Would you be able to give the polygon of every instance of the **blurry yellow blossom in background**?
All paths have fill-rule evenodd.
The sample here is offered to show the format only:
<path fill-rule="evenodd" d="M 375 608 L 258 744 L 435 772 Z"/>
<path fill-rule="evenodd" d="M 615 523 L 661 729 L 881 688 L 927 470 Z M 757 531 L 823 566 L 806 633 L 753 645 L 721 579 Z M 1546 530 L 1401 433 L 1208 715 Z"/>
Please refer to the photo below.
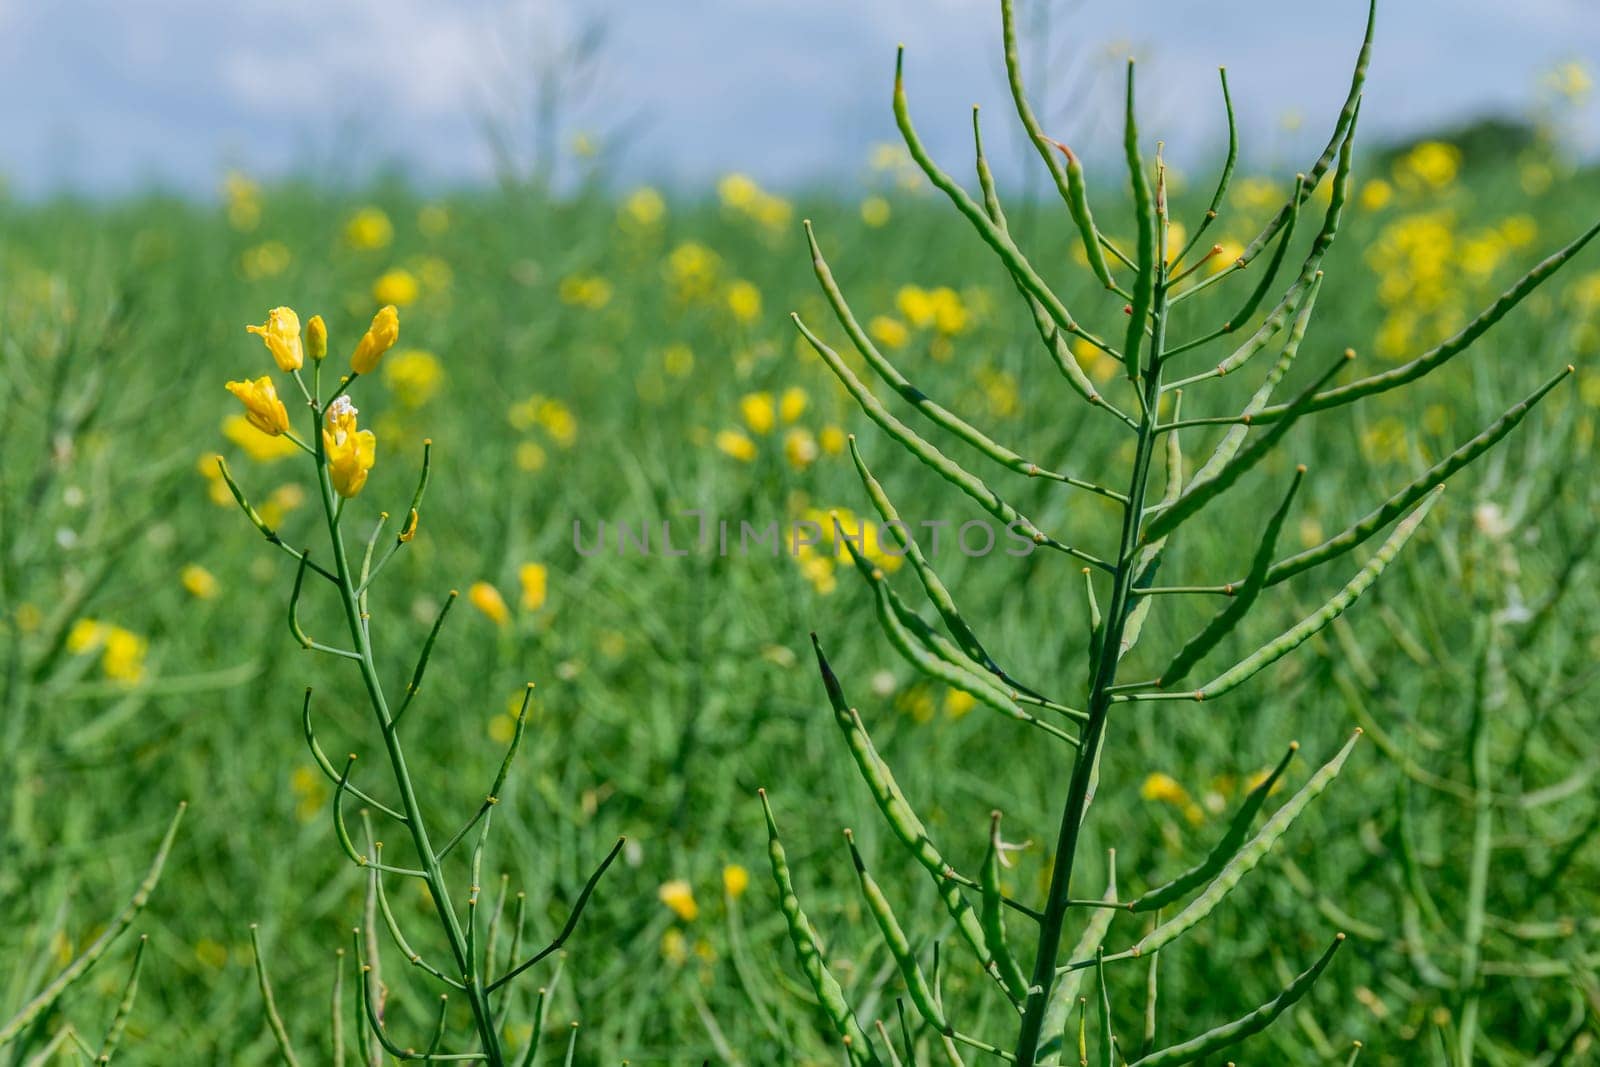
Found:
<path fill-rule="evenodd" d="M 74 622 L 67 635 L 66 650 L 78 656 L 97 651 L 101 652 L 101 668 L 106 677 L 119 682 L 136 683 L 144 677 L 148 642 L 141 636 L 114 624 L 84 618 Z"/>
<path fill-rule="evenodd" d="M 436 394 L 444 378 L 443 366 L 431 352 L 419 349 L 403 349 L 393 353 L 383 364 L 384 382 L 402 406 L 413 409 L 423 406 Z"/>
<path fill-rule="evenodd" d="M 726 294 L 726 304 L 736 320 L 742 323 L 751 323 L 759 318 L 762 310 L 762 299 L 760 291 L 753 283 L 743 280 L 734 280 L 728 287 Z"/>
<path fill-rule="evenodd" d="M 470 586 L 468 592 L 468 600 L 474 607 L 498 626 L 505 626 L 510 620 L 510 612 L 499 590 L 493 585 L 484 581 L 477 581 Z"/>
<path fill-rule="evenodd" d="M 613 290 L 611 283 L 601 276 L 589 274 L 581 274 L 564 277 L 558 286 L 558 295 L 563 304 L 593 310 L 605 307 L 612 300 Z"/>
<path fill-rule="evenodd" d="M 779 414 L 783 422 L 792 423 L 801 418 L 807 408 L 809 399 L 805 390 L 797 386 L 792 386 L 785 389 L 781 395 L 779 402 Z"/>
<path fill-rule="evenodd" d="M 910 331 L 902 320 L 889 316 L 879 315 L 873 317 L 868 324 L 868 332 L 872 339 L 885 348 L 895 349 L 903 347 L 909 339 Z"/>
<path fill-rule="evenodd" d="M 663 352 L 663 365 L 666 372 L 673 377 L 681 378 L 688 377 L 693 371 L 695 362 L 693 352 L 687 344 L 675 343 L 667 347 Z"/>
<path fill-rule="evenodd" d="M 386 213 L 377 207 L 369 206 L 359 210 L 348 219 L 344 228 L 344 240 L 350 247 L 360 250 L 375 250 L 387 247 L 393 239 L 393 227 Z"/>
<path fill-rule="evenodd" d="M 373 283 L 372 294 L 374 301 L 382 305 L 393 305 L 401 307 L 414 303 L 420 294 L 421 286 L 416 276 L 404 268 L 395 268 L 384 273 Z"/>
<path fill-rule="evenodd" d="M 1396 180 L 1402 187 L 1415 191 L 1443 189 L 1454 181 L 1459 170 L 1462 155 L 1458 147 L 1440 141 L 1426 141 L 1416 145 L 1395 163 L 1394 174 Z"/>
<path fill-rule="evenodd" d="M 273 462 L 295 454 L 299 449 L 286 435 L 263 433 L 246 415 L 232 414 L 223 419 L 221 426 L 223 436 L 236 445 L 250 458 L 258 462 Z"/>
<path fill-rule="evenodd" d="M 755 443 L 743 433 L 737 430 L 725 429 L 716 434 L 714 442 L 719 451 L 741 462 L 751 462 L 756 458 L 757 450 Z"/>
<path fill-rule="evenodd" d="M 888 200 L 881 196 L 872 196 L 864 199 L 860 206 L 860 216 L 864 224 L 871 228 L 881 228 L 889 222 L 891 217 L 891 206 Z"/>
<path fill-rule="evenodd" d="M 730 864 L 725 866 L 722 873 L 724 890 L 727 896 L 733 899 L 738 899 L 748 888 L 750 877 L 748 870 L 739 864 Z"/>
<path fill-rule="evenodd" d="M 288 247 L 281 241 L 269 240 L 248 249 L 240 256 L 240 272 L 248 280 L 254 281 L 272 278 L 284 272 L 291 265 L 292 255 Z"/>
<path fill-rule="evenodd" d="M 212 599 L 218 594 L 220 587 L 214 575 L 201 565 L 192 563 L 184 566 L 180 573 L 180 581 L 186 591 L 197 599 Z"/>
<path fill-rule="evenodd" d="M 440 236 L 448 231 L 451 219 L 449 210 L 446 206 L 439 204 L 428 204 L 419 209 L 417 220 L 418 228 L 423 235 L 430 237 Z"/>
<path fill-rule="evenodd" d="M 775 425 L 776 416 L 774 399 L 771 393 L 765 391 L 747 394 L 740 399 L 739 404 L 740 413 L 747 427 L 755 434 L 765 435 L 771 432 Z"/>
<path fill-rule="evenodd" d="M 827 425 L 819 432 L 819 443 L 823 451 L 830 455 L 838 455 L 843 453 L 847 446 L 847 435 L 839 426 Z"/>
<path fill-rule="evenodd" d="M 720 260 L 717 254 L 701 243 L 690 241 L 677 245 L 666 259 L 665 273 L 678 298 L 685 301 L 705 298 L 714 290 L 720 270 Z"/>
<path fill-rule="evenodd" d="M 254 230 L 259 223 L 261 211 L 259 185 L 241 172 L 232 171 L 225 176 L 223 184 L 223 196 L 228 223 L 236 230 L 247 231 Z"/>
<path fill-rule="evenodd" d="M 620 211 L 620 217 L 626 227 L 633 229 L 647 229 L 655 227 L 666 217 L 666 202 L 660 193 L 653 188 L 646 186 L 635 190 L 624 199 Z"/>
<path fill-rule="evenodd" d="M 1380 178 L 1375 178 L 1366 182 L 1362 187 L 1358 197 L 1360 206 L 1367 211 L 1376 211 L 1381 210 L 1389 204 L 1393 195 L 1393 189 L 1390 183 Z"/>
<path fill-rule="evenodd" d="M 792 427 L 784 435 L 784 456 L 791 466 L 798 470 L 803 470 L 816 460 L 819 450 L 816 439 L 810 431 L 802 427 Z"/>
<path fill-rule="evenodd" d="M 680 919 L 685 922 L 695 921 L 700 911 L 689 883 L 684 880 L 671 880 L 662 884 L 658 890 L 658 898 Z"/>
<path fill-rule="evenodd" d="M 521 605 L 524 610 L 532 612 L 540 610 L 546 603 L 548 571 L 546 565 L 539 563 L 525 563 L 519 568 L 518 575 L 521 588 Z"/>

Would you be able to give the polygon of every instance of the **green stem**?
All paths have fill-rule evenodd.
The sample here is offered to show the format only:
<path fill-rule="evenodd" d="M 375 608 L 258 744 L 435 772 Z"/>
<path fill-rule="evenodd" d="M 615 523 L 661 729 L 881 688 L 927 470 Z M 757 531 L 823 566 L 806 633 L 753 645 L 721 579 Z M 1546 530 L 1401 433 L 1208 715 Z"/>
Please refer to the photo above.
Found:
<path fill-rule="evenodd" d="M 1030 990 L 1020 1028 L 1016 1052 L 1017 1067 L 1034 1067 L 1043 1037 L 1042 1030 L 1051 987 L 1056 979 L 1056 965 L 1065 919 L 1071 904 L 1070 889 L 1081 825 L 1087 809 L 1116 679 L 1125 626 L 1136 598 L 1133 583 L 1137 579 L 1144 504 L 1158 434 L 1156 421 L 1161 393 L 1160 370 L 1167 321 L 1167 285 L 1160 263 L 1152 303 L 1153 339 L 1143 381 L 1138 446 L 1129 485 L 1111 598 L 1106 610 L 1106 631 L 1101 643 L 1090 694 L 1088 713 L 1062 816 L 1046 903 L 1042 915 Z"/>
<path fill-rule="evenodd" d="M 334 557 L 337 584 L 365 686 L 379 723 L 409 831 L 439 918 L 461 976 L 486 1058 L 491 1067 L 503 1067 L 504 1061 L 490 1006 L 463 930 L 454 910 L 440 862 L 431 844 L 395 724 L 388 707 L 375 664 L 369 635 L 360 611 L 358 585 L 352 572 L 338 523 L 343 501 L 336 498 L 325 457 L 319 410 L 313 408 L 313 417 L 319 421 L 315 434 L 318 479 Z"/>

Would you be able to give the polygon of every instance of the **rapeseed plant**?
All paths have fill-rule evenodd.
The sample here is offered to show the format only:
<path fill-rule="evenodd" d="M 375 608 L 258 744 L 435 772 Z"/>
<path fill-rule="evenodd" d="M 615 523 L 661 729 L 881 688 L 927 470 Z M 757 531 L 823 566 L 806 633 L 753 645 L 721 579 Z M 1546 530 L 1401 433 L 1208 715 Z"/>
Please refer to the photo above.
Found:
<path fill-rule="evenodd" d="M 813 268 L 839 325 L 869 370 L 920 416 L 1002 468 L 1116 510 L 1118 534 L 1107 550 L 1047 532 L 981 478 L 891 412 L 841 356 L 795 314 L 800 333 L 870 419 L 904 450 L 1041 551 L 1083 568 L 1087 627 L 1086 682 L 1079 698 L 1063 697 L 1069 678 L 1025 686 L 997 663 L 852 440 L 849 452 L 866 491 L 944 629 L 922 617 L 890 584 L 887 566 L 845 538 L 844 546 L 873 595 L 888 641 L 915 669 L 1063 746 L 1064 793 L 1041 902 L 1010 893 L 1000 875 L 1009 848 L 994 812 L 986 857 L 975 875 L 959 871 L 931 834 L 813 635 L 826 696 L 853 760 L 891 832 L 936 886 L 940 913 L 914 929 L 895 910 L 903 894 L 874 880 L 850 831 L 844 833 L 862 898 L 904 988 L 896 1030 L 849 999 L 797 894 L 771 800 L 762 790 L 772 872 L 799 964 L 848 1061 L 860 1067 L 923 1061 L 925 1048 L 954 1065 L 971 1053 L 1024 1066 L 1070 1062 L 1162 1067 L 1209 1058 L 1260 1031 L 1307 995 L 1347 936 L 1341 931 L 1275 997 L 1232 1021 L 1163 1043 L 1157 1014 L 1158 954 L 1200 926 L 1262 861 L 1350 758 L 1359 730 L 1256 830 L 1255 821 L 1287 771 L 1297 746 L 1249 789 L 1211 848 L 1175 877 L 1143 872 L 1144 892 L 1121 890 L 1113 852 L 1094 891 L 1084 887 L 1083 828 L 1097 793 L 1121 784 L 1100 778 L 1107 739 L 1147 708 L 1212 704 L 1326 629 L 1370 589 L 1417 532 L 1449 478 L 1502 439 L 1574 369 L 1561 367 L 1537 390 L 1339 533 L 1285 554 L 1278 542 L 1312 473 L 1280 462 L 1290 429 L 1310 415 L 1394 390 L 1429 374 L 1463 352 L 1600 233 L 1598 224 L 1535 267 L 1483 311 L 1401 365 L 1336 385 L 1356 353 L 1335 351 L 1287 400 L 1279 397 L 1307 334 L 1329 250 L 1351 196 L 1355 136 L 1373 38 L 1374 3 L 1345 101 L 1324 151 L 1290 186 L 1246 180 L 1229 196 L 1238 145 L 1225 71 L 1221 88 L 1230 132 L 1228 153 L 1210 205 L 1189 233 L 1169 215 L 1169 177 L 1159 143 L 1152 169 L 1136 120 L 1134 63 L 1127 67 L 1124 153 L 1134 210 L 1134 243 L 1113 240 L 1095 221 L 1082 160 L 1046 133 L 1025 97 L 1011 0 L 1001 0 L 1005 66 L 1018 118 L 1052 178 L 1081 242 L 1081 260 L 1123 313 L 1116 332 L 1092 330 L 1043 279 L 1007 221 L 972 113 L 980 196 L 974 197 L 931 158 L 910 121 L 902 51 L 896 65 L 892 108 L 911 161 L 962 214 L 1007 270 L 1050 358 L 1087 410 L 1129 435 L 1124 489 L 1028 460 L 916 387 L 882 350 L 905 342 L 895 320 L 948 341 L 966 328 L 965 308 L 952 289 L 905 286 L 895 298 L 899 320 L 874 319 L 863 329 L 807 224 Z M 1223 498 L 1257 469 L 1281 482 L 1273 505 L 1236 504 L 1257 520 L 1239 578 L 1160 583 L 1170 540 L 1216 518 Z M 1344 557 L 1388 529 L 1381 546 L 1330 598 L 1266 644 L 1192 681 L 1271 589 L 1291 578 Z M 950 954 L 922 948 L 930 937 L 949 935 L 969 950 L 1008 1023 L 991 1034 L 968 1029 L 941 993 Z M 1124 671 L 1157 606 L 1194 598 L 1220 603 L 1210 622 L 1131 681 Z M 1185 394 L 1251 367 L 1270 348 L 1278 354 L 1241 410 L 1197 417 L 1184 411 Z M 1395 178 L 1402 190 L 1438 193 L 1455 181 L 1461 159 L 1453 146 L 1426 142 L 1404 157 Z M 1258 276 L 1216 327 L 1178 340 L 1174 312 L 1201 294 L 1211 295 L 1252 268 Z M 1462 272 L 1447 227 L 1417 218 L 1402 241 L 1444 278 Z M 1177 779 L 1160 772 L 1143 779 L 1143 796 L 1176 807 L 1195 834 L 1207 823 L 1206 810 Z M 1229 205 L 1266 222 L 1244 246 L 1205 240 Z M 1137 961 L 1145 965 L 1143 1026 L 1130 1034 L 1120 972 Z M 1267 302 L 1295 236 L 1317 230 L 1285 292 Z M 1179 359 L 1236 334 L 1247 339 L 1232 351 L 1184 371 Z M 1461 1063 L 1472 1058 L 1471 1020 L 1462 1021 Z M 1475 955 L 1462 958 L 1462 989 L 1477 979 Z M 1120 933 L 1129 912 L 1145 918 L 1142 932 Z M 1193 441 L 1202 431 L 1221 435 L 1196 457 Z M 1479 251 L 1499 257 L 1503 238 Z"/>

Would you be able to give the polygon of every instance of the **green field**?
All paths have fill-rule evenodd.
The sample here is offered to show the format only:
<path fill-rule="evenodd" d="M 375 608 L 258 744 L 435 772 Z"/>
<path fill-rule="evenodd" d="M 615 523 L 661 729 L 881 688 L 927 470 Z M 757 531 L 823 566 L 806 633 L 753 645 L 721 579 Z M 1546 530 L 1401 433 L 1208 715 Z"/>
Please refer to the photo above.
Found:
<path fill-rule="evenodd" d="M 1037 732 L 916 673 L 879 630 L 871 592 L 844 557 L 661 549 L 695 541 L 694 508 L 734 526 L 873 510 L 844 447 L 848 433 L 909 520 L 963 523 L 982 513 L 873 427 L 793 328 L 792 310 L 836 349 L 850 348 L 812 275 L 803 217 L 871 335 L 918 386 L 1023 454 L 1120 484 L 1131 461 L 1128 436 L 1066 389 L 1001 264 L 898 150 L 885 149 L 857 182 L 784 199 L 734 175 L 698 197 L 586 186 L 557 195 L 522 186 L 430 198 L 394 181 L 350 194 L 232 177 L 218 206 L 164 199 L 0 204 L 0 664 L 0 1023 L 84 948 L 131 894 L 179 802 L 189 805 L 158 888 L 126 938 L 0 1061 L 23 1064 L 68 1023 L 95 1046 L 113 1014 L 138 933 L 150 939 L 119 1063 L 277 1063 L 254 971 L 249 928 L 257 923 L 279 1008 L 305 1063 L 327 1063 L 334 975 L 343 973 L 347 1040 L 355 1029 L 350 947 L 368 884 L 336 842 L 329 785 L 302 741 L 301 694 L 310 685 L 323 749 L 359 753 L 364 788 L 388 797 L 382 750 L 352 664 L 302 650 L 284 622 L 296 566 L 252 530 L 214 473 L 217 453 L 289 545 L 327 544 L 305 457 L 248 427 L 223 382 L 272 372 L 262 344 L 243 330 L 280 304 L 327 319 L 334 374 L 380 304 L 400 305 L 400 343 L 354 393 L 378 461 L 344 518 L 357 549 L 380 509 L 404 516 L 428 437 L 432 475 L 418 530 L 370 594 L 377 665 L 397 692 L 449 591 L 461 590 L 404 727 L 414 777 L 441 835 L 476 810 L 500 764 L 527 681 L 533 710 L 484 858 L 485 895 L 526 893 L 528 945 L 548 941 L 619 834 L 629 839 L 565 947 L 518 987 L 505 1029 L 510 1050 L 527 1045 L 536 988 L 552 983 L 543 1061 L 560 1063 L 575 1019 L 579 1063 L 834 1064 L 843 1055 L 796 963 L 771 878 L 758 787 L 767 789 L 805 906 L 861 1018 L 894 1021 L 902 981 L 857 890 L 845 826 L 903 915 L 924 967 L 944 942 L 943 996 L 968 1031 L 1011 1042 L 1016 1018 L 958 947 L 929 882 L 887 833 L 835 727 L 806 635 L 813 630 L 904 788 L 956 867 L 977 869 L 996 808 L 1012 851 L 1003 886 L 1022 900 L 1043 896 L 1071 758 Z M 1496 450 L 1458 475 L 1413 541 L 1357 608 L 1224 701 L 1132 703 L 1113 723 L 1086 840 L 1083 895 L 1099 895 L 1111 847 L 1124 893 L 1141 893 L 1204 857 L 1255 776 L 1301 743 L 1270 812 L 1362 726 L 1345 770 L 1208 920 L 1160 953 L 1159 1047 L 1266 1002 L 1343 930 L 1347 942 L 1313 992 L 1236 1055 L 1252 1063 L 1343 1063 L 1359 1039 L 1365 1063 L 1450 1063 L 1464 1002 L 1477 1003 L 1481 1063 L 1594 1063 L 1600 1004 L 1600 839 L 1594 481 L 1600 257 L 1589 248 L 1468 352 L 1416 385 L 1295 426 L 1282 447 L 1173 548 L 1163 578 L 1173 584 L 1241 574 L 1295 462 L 1310 468 L 1282 541 L 1293 552 L 1337 532 L 1569 364 L 1578 366 Z M 1397 365 L 1452 334 L 1534 264 L 1593 225 L 1596 179 L 1538 139 L 1521 146 L 1469 140 L 1362 153 L 1305 348 L 1312 366 L 1353 347 L 1359 376 Z M 936 562 L 987 645 L 1015 676 L 1062 693 L 1082 690 L 1090 630 L 1080 564 L 1058 553 L 971 558 L 945 544 Z M 1011 231 L 1089 330 L 1121 336 L 1123 304 L 1096 285 L 1060 202 L 1011 203 Z M 1087 545 L 1115 543 L 1111 502 L 998 470 L 956 441 L 944 444 L 1045 528 Z M 1207 664 L 1234 660 L 1317 607 L 1353 574 L 1377 545 L 1273 589 Z M 1290 193 L 1285 176 L 1240 173 L 1212 231 L 1227 263 Z M 388 1026 L 425 1042 L 439 989 L 385 943 Z M 1155 670 L 1215 609 L 1201 598 L 1162 597 L 1127 676 Z M 424 957 L 443 954 L 426 895 L 402 878 L 387 888 L 397 918 Z M 1103 228 L 1130 245 L 1119 161 L 1087 161 Z M 1183 337 L 1210 330 L 1254 285 L 1254 269 L 1173 317 Z M 1258 383 L 1257 369 L 1186 391 L 1185 414 L 1231 414 Z M 1147 966 L 1108 971 L 1118 1032 L 1143 1031 Z M 1213 161 L 1191 160 L 1173 177 L 1173 217 L 1194 226 L 1210 197 Z M 652 529 L 651 553 L 589 552 L 600 522 Z M 344 625 L 333 598 L 316 592 L 300 606 L 304 631 L 320 639 Z M 1131 397 L 1121 368 L 1084 349 L 1083 368 L 1112 397 Z M 1234 346 L 1225 340 L 1177 358 L 1182 375 L 1202 372 Z M 1131 945 L 1151 919 L 1118 915 L 1106 948 Z M 1199 427 L 1184 442 L 1202 457 L 1224 428 Z M 1488 863 L 1484 900 L 1470 900 L 1474 860 Z M 464 848 L 447 867 L 462 893 L 470 880 Z M 922 595 L 903 568 L 888 577 L 908 600 Z M 470 1034 L 464 1003 L 452 1002 L 451 1033 Z"/>

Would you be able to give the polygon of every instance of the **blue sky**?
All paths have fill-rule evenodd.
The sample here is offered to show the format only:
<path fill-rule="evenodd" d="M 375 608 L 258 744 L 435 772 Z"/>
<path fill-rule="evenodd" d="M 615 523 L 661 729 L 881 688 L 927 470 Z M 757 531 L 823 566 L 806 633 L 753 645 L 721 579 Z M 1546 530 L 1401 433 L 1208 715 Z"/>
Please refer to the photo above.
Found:
<path fill-rule="evenodd" d="M 997 0 L 277 0 L 272 3 L 199 0 L 0 0 L 0 173 L 25 196 L 60 189 L 109 194 L 154 184 L 209 193 L 229 165 L 258 174 L 312 173 L 331 180 L 357 180 L 377 162 L 392 162 L 425 183 L 485 180 L 495 171 L 485 128 L 504 130 L 519 151 L 529 146 L 531 85 L 596 10 L 606 17 L 605 40 L 562 109 L 564 143 L 580 129 L 614 137 L 622 180 L 691 184 L 737 169 L 780 187 L 858 174 L 873 143 L 894 138 L 887 104 L 895 43 L 908 46 L 908 87 L 924 138 L 954 166 L 966 164 L 968 106 L 984 104 L 992 156 L 1017 158 L 999 72 Z M 1248 148 L 1260 159 L 1293 161 L 1324 134 L 1343 91 L 1364 18 L 1365 0 L 1286 4 L 1281 0 L 1019 0 L 1028 26 L 1050 7 L 1050 129 L 1064 139 L 1092 147 L 1113 128 L 1121 57 L 1139 55 L 1146 131 L 1166 137 L 1177 166 L 1209 158 L 1221 133 L 1214 68 L 1227 64 Z M 1540 73 L 1565 60 L 1600 66 L 1600 23 L 1591 0 L 1385 0 L 1363 122 L 1366 133 L 1398 136 L 1484 113 L 1523 113 L 1534 103 Z M 1586 152 L 1600 143 L 1600 119 L 1592 102 L 1574 124 Z M 1032 72 L 1043 71 L 1045 49 L 1033 48 Z"/>

